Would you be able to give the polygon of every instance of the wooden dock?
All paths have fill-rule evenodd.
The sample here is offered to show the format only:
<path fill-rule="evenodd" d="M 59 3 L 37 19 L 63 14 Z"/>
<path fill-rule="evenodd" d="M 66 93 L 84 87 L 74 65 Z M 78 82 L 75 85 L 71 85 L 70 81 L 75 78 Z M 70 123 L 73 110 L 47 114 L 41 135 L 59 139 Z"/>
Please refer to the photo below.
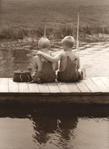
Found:
<path fill-rule="evenodd" d="M 85 103 L 92 104 L 90 103 L 105 104 L 109 104 L 109 77 L 90 77 L 92 78 L 87 78 L 79 82 L 73 83 L 56 82 L 52 83 L 37 84 L 35 83 L 19 83 L 13 82 L 13 79 L 11 78 L 0 78 L 0 103 L 13 103 L 28 104 L 47 103 Z"/>

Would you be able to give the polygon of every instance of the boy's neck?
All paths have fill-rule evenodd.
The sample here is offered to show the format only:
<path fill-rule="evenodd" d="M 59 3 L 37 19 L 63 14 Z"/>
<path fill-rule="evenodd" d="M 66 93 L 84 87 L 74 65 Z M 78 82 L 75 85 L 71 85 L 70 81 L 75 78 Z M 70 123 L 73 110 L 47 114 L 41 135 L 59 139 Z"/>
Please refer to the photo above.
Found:
<path fill-rule="evenodd" d="M 72 48 L 68 48 L 64 51 L 68 52 L 72 51 Z"/>
<path fill-rule="evenodd" d="M 46 48 L 44 48 L 40 50 L 45 53 L 49 52 L 50 51 Z"/>

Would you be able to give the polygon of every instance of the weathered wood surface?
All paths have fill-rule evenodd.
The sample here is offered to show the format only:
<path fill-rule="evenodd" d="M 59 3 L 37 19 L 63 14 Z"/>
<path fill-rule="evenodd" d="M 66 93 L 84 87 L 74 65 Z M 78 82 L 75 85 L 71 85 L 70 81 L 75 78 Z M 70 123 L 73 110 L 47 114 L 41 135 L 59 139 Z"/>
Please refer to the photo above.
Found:
<path fill-rule="evenodd" d="M 104 104 L 109 103 L 109 77 L 90 77 L 92 78 L 87 78 L 78 82 L 72 83 L 57 82 L 51 83 L 38 84 L 34 83 L 19 83 L 13 82 L 13 79 L 11 78 L 0 78 L 0 103 L 10 103 L 12 102 L 24 104 L 44 103 L 90 103 L 100 103 Z"/>

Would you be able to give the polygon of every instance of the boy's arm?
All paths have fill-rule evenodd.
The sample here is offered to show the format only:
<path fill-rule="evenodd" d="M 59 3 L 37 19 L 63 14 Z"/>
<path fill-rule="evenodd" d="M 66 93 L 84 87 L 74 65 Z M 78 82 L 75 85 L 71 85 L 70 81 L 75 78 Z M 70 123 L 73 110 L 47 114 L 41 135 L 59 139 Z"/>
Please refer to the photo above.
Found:
<path fill-rule="evenodd" d="M 37 55 L 41 55 L 49 61 L 52 62 L 58 62 L 58 60 L 60 60 L 62 56 L 61 52 L 57 54 L 57 55 L 53 57 L 41 51 L 39 51 L 38 50 Z"/>
<path fill-rule="evenodd" d="M 54 71 L 58 70 L 58 62 L 52 62 L 52 66 Z M 53 57 L 55 56 L 54 53 L 49 54 Z"/>
<path fill-rule="evenodd" d="M 56 62 L 55 65 L 55 70 L 58 70 L 58 62 Z"/>
<path fill-rule="evenodd" d="M 36 55 L 33 59 L 33 68 L 36 69 L 38 68 L 37 62 L 37 58 Z"/>
<path fill-rule="evenodd" d="M 54 63 L 52 63 L 53 70 L 56 71 L 58 68 L 58 62 Z"/>

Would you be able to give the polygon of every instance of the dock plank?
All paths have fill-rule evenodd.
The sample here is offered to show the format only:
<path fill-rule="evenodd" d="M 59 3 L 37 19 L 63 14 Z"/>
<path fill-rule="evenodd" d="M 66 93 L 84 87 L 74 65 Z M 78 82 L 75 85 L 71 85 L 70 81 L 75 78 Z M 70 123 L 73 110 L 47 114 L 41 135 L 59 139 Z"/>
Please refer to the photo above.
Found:
<path fill-rule="evenodd" d="M 70 93 L 71 92 L 66 83 L 62 82 L 57 82 L 57 84 L 61 92 L 66 93 L 64 92 Z"/>
<path fill-rule="evenodd" d="M 68 87 L 71 92 L 75 92 L 79 93 L 81 91 L 79 89 L 75 83 L 66 83 Z"/>
<path fill-rule="evenodd" d="M 49 93 L 50 91 L 47 84 L 45 83 L 41 84 L 38 84 L 38 86 L 40 93 Z"/>
<path fill-rule="evenodd" d="M 13 79 L 11 78 L 9 78 L 9 92 L 17 92 L 18 94 L 18 83 L 17 82 L 13 82 Z"/>
<path fill-rule="evenodd" d="M 101 90 L 95 85 L 91 79 L 87 77 L 87 78 L 84 79 L 86 80 L 83 80 L 88 87 L 91 91 L 92 92 L 101 92 Z"/>
<path fill-rule="evenodd" d="M 23 83 L 18 83 L 18 88 L 19 92 L 26 93 L 24 92 L 29 93 L 29 88 L 27 83 L 21 82 Z"/>
<path fill-rule="evenodd" d="M 57 84 L 55 83 L 57 82 L 52 82 L 54 83 L 47 83 L 48 86 L 51 93 L 59 93 L 60 91 Z"/>
<path fill-rule="evenodd" d="M 106 86 L 101 80 L 99 77 L 95 77 L 91 78 L 91 79 L 98 87 L 102 92 L 109 92 L 109 90 Z"/>
<path fill-rule="evenodd" d="M 8 78 L 0 78 L 0 92 L 8 92 L 9 91 L 8 86 Z"/>
<path fill-rule="evenodd" d="M 29 92 L 31 93 L 35 93 L 36 91 L 36 93 L 40 92 L 37 84 L 35 83 L 27 83 L 29 88 Z"/>
<path fill-rule="evenodd" d="M 89 92 L 90 93 L 91 92 L 82 79 L 81 81 L 77 82 L 76 83 L 76 84 L 82 93 L 87 92 L 88 93 Z"/>
<path fill-rule="evenodd" d="M 23 83 L 13 82 L 13 79 L 11 78 L 0 78 L 0 103 L 7 104 L 7 103 L 11 104 L 12 103 L 26 105 L 31 104 L 50 103 L 68 103 L 66 104 L 73 103 L 85 103 L 90 104 L 94 103 L 101 104 L 109 104 L 109 77 L 90 77 L 92 78 L 87 78 L 78 82 L 74 83 L 55 82 L 51 83 L 35 84 L 29 82 L 27 83 Z"/>
<path fill-rule="evenodd" d="M 99 77 L 102 81 L 107 87 L 108 89 L 109 87 L 109 78 L 107 77 Z"/>

